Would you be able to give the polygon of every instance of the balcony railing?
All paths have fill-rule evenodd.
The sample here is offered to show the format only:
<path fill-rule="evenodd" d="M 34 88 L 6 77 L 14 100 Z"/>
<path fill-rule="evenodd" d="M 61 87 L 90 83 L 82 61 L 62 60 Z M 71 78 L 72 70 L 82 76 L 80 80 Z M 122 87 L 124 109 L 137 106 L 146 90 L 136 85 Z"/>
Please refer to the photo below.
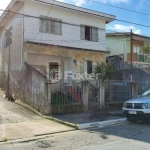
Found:
<path fill-rule="evenodd" d="M 150 54 L 138 54 L 137 57 L 137 61 L 139 62 L 143 62 L 150 63 Z"/>

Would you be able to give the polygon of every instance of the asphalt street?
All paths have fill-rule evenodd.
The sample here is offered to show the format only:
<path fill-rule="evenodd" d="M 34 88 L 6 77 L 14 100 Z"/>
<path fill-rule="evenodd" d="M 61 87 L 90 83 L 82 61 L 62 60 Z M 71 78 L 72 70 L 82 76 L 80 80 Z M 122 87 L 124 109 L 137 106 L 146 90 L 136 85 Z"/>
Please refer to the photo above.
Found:
<path fill-rule="evenodd" d="M 55 134 L 57 135 L 51 135 L 49 138 L 37 141 L 14 144 L 0 145 L 0 149 L 3 150 L 43 150 L 41 149 L 50 150 L 128 150 L 150 150 L 150 124 L 142 123 L 130 124 L 132 123 L 126 123 L 128 124 L 123 124 L 111 126 L 103 128 L 98 128 L 87 130 L 83 130 L 73 131 L 65 133 Z"/>

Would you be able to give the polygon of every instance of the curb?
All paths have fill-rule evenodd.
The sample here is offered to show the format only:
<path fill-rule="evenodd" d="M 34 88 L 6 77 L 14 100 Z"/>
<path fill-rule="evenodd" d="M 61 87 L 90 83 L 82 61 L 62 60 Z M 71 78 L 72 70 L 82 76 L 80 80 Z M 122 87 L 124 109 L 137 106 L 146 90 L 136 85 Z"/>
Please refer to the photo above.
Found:
<path fill-rule="evenodd" d="M 45 119 L 53 121 L 61 124 L 66 125 L 70 127 L 73 127 L 74 129 L 78 129 L 78 126 L 75 124 L 64 121 L 54 118 L 50 116 L 47 116 L 43 115 L 36 110 L 30 106 L 18 100 L 15 100 L 15 103 L 27 109 L 40 116 Z"/>
<path fill-rule="evenodd" d="M 36 110 L 30 106 L 24 103 L 19 100 L 15 100 L 15 103 L 27 109 L 40 116 L 43 117 L 43 115 Z"/>
<path fill-rule="evenodd" d="M 22 143 L 35 141 L 43 139 L 49 138 L 55 134 L 56 135 L 57 135 L 68 132 L 75 131 L 77 130 L 68 130 L 70 131 L 58 132 L 53 133 L 49 133 L 42 135 L 43 134 L 39 135 L 36 135 L 33 137 L 21 139 L 6 141 L 8 142 L 0 142 L 0 145 L 13 144 L 18 143 Z M 89 128 L 98 127 L 103 127 L 103 126 L 116 124 L 123 123 L 127 122 L 127 119 L 125 118 L 121 119 L 119 119 L 106 121 L 96 122 L 83 124 L 79 124 L 77 125 L 79 129 L 80 130 Z"/>
<path fill-rule="evenodd" d="M 48 116 L 43 116 L 43 118 L 54 121 L 58 123 L 62 124 L 75 128 L 77 131 L 78 129 L 78 125 L 74 124 L 64 121 L 58 119 Z"/>
<path fill-rule="evenodd" d="M 39 140 L 43 139 L 41 140 L 46 139 L 51 137 L 55 134 L 56 135 L 62 134 L 68 132 L 75 131 L 77 130 L 68 130 L 70 131 L 57 132 L 53 133 L 49 133 L 42 135 L 43 134 L 39 135 L 36 135 L 33 137 L 26 138 L 14 140 L 9 140 L 6 142 L 4 142 L 0 141 L 0 145 L 13 144 L 20 143 L 31 142 Z"/>
<path fill-rule="evenodd" d="M 97 127 L 103 127 L 104 126 L 117 124 L 122 123 L 126 123 L 127 121 L 127 119 L 125 118 L 121 119 L 118 119 L 106 121 L 95 122 L 91 123 L 79 124 L 77 125 L 79 130 L 90 128 Z"/>

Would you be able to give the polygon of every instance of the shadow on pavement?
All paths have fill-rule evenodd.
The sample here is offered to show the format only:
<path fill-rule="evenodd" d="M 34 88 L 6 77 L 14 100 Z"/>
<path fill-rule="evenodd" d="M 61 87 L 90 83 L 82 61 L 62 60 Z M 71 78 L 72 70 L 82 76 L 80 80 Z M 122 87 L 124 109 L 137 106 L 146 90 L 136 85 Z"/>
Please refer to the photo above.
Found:
<path fill-rule="evenodd" d="M 139 122 L 137 123 L 133 123 L 125 124 L 103 128 L 95 129 L 89 129 L 88 131 L 91 133 L 96 133 L 94 132 L 98 133 L 98 132 L 100 133 L 100 137 L 105 140 L 107 140 L 110 135 L 113 136 L 129 139 L 136 140 L 138 141 L 150 143 L 150 123 L 143 122 Z"/>
<path fill-rule="evenodd" d="M 120 119 L 125 117 L 121 110 L 119 111 L 115 111 L 105 112 L 101 112 L 87 113 L 83 113 L 71 114 L 67 114 L 53 115 L 54 118 L 64 121 L 76 124 L 81 124 L 95 122 L 104 121 L 116 119 Z"/>

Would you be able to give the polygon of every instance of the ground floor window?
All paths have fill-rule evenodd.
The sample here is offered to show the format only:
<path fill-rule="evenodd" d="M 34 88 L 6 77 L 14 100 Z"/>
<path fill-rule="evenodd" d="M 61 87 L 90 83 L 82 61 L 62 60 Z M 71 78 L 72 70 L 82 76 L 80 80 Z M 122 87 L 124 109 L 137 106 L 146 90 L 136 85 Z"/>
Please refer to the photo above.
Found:
<path fill-rule="evenodd" d="M 87 73 L 90 74 L 92 73 L 92 62 L 91 61 L 87 61 Z"/>
<path fill-rule="evenodd" d="M 57 62 L 50 62 L 49 65 L 49 72 L 50 78 L 56 79 L 57 80 L 58 79 L 58 75 L 59 65 Z"/>

